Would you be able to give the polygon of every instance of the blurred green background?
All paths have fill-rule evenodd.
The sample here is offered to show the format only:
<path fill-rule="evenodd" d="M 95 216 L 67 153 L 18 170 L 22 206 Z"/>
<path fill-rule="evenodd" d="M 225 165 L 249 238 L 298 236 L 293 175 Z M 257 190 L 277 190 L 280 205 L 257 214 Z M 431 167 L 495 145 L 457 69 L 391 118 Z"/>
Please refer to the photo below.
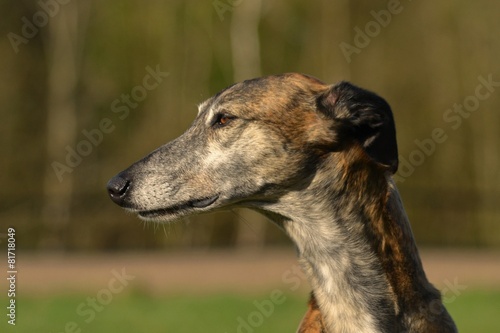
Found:
<path fill-rule="evenodd" d="M 499 110 L 500 4 L 488 0 L 427 2 L 419 1 L 228 1 L 67 1 L 44 1 L 1 1 L 0 80 L 1 123 L 0 210 L 2 223 L 16 226 L 23 240 L 19 246 L 24 249 L 79 250 L 152 249 L 172 246 L 213 247 L 249 246 L 288 243 L 283 235 L 259 216 L 245 211 L 195 217 L 190 220 L 204 223 L 180 224 L 168 227 L 168 237 L 142 224 L 133 216 L 126 215 L 107 198 L 104 185 L 110 177 L 153 149 L 181 134 L 196 116 L 197 104 L 231 83 L 250 77 L 293 71 L 307 73 L 330 83 L 346 80 L 379 93 L 390 102 L 396 117 L 401 165 L 398 183 L 419 244 L 449 246 L 494 247 L 500 246 L 500 189 Z M 144 83 L 144 78 L 152 71 L 167 73 Z M 100 131 L 103 119 L 107 119 L 106 131 Z M 432 139 L 437 129 L 439 140 Z"/>
<path fill-rule="evenodd" d="M 87 332 L 99 333 L 104 332 L 149 332 L 153 333 L 166 332 L 190 333 L 197 332 L 213 333 L 222 332 L 233 333 L 254 332 L 262 333 L 295 332 L 305 311 L 304 299 L 286 295 L 286 302 L 276 306 L 267 318 L 264 313 L 259 316 L 254 302 L 262 303 L 268 295 L 258 295 L 254 297 L 236 297 L 232 295 L 221 295 L 206 297 L 187 297 L 151 298 L 138 295 L 121 297 L 120 301 L 107 308 L 93 321 L 87 324 L 83 319 L 76 316 L 73 311 L 85 297 L 70 296 L 58 297 L 47 306 L 47 302 L 34 301 L 26 302 L 26 308 L 35 318 L 28 322 L 22 322 L 19 327 L 21 332 L 59 332 L 65 328 L 64 319 L 75 320 L 75 328 Z M 498 331 L 498 311 L 500 292 L 477 291 L 473 293 L 469 292 L 462 295 L 462 301 L 447 306 L 461 332 L 480 333 L 493 333 Z"/>
<path fill-rule="evenodd" d="M 282 246 L 293 255 L 288 238 L 258 214 L 244 210 L 198 216 L 167 226 L 143 223 L 109 201 L 105 188 L 108 179 L 155 148 L 182 134 L 197 114 L 197 104 L 233 82 L 258 76 L 288 72 L 304 72 L 331 84 L 345 79 L 385 96 L 395 114 L 401 167 L 396 177 L 418 244 L 422 247 L 462 249 L 458 256 L 428 254 L 423 260 L 437 286 L 458 300 L 447 305 L 463 332 L 494 332 L 500 307 L 498 251 L 500 245 L 500 157 L 499 141 L 500 105 L 500 3 L 496 1 L 388 1 L 210 0 L 206 1 L 156 0 L 147 1 L 35 0 L 12 1 L 0 0 L 0 141 L 0 243 L 3 250 L 8 226 L 16 228 L 19 271 L 18 332 L 104 331 L 193 332 L 236 332 L 239 317 L 253 314 L 255 301 L 265 300 L 272 287 L 284 288 L 279 266 L 269 287 L 249 288 L 242 281 L 239 292 L 207 289 L 201 297 L 189 287 L 202 284 L 210 266 L 196 272 L 190 283 L 181 284 L 188 268 L 179 268 L 181 288 L 173 282 L 172 271 L 159 273 L 154 269 L 179 267 L 156 258 L 146 268 L 137 266 L 141 259 L 127 257 L 130 250 L 149 258 L 148 249 L 176 256 L 177 251 L 194 249 L 198 253 L 249 251 L 261 259 Z M 86 298 L 100 293 L 110 280 L 109 271 L 125 266 L 147 286 L 151 278 L 162 280 L 146 293 L 135 283 L 87 325 L 75 310 Z M 286 293 L 287 301 L 252 332 L 293 331 L 305 311 L 306 286 L 297 293 Z M 241 269 L 258 282 L 279 260 L 267 266 Z M 210 279 L 223 284 L 240 278 L 224 279 L 225 273 Z M 169 291 L 158 292 L 155 287 L 174 283 Z M 467 287 L 466 291 L 449 287 L 457 281 Z M 97 268 L 95 261 L 104 257 L 111 261 Z M 231 272 L 234 262 L 219 272 Z M 226 262 L 217 253 L 213 262 Z M 200 268 L 202 258 L 189 267 Z M 237 254 L 234 261 L 246 261 Z M 80 327 L 70 327 L 73 319 Z M 116 260 L 115 253 L 126 254 Z M 464 253 L 471 255 L 462 263 Z"/>

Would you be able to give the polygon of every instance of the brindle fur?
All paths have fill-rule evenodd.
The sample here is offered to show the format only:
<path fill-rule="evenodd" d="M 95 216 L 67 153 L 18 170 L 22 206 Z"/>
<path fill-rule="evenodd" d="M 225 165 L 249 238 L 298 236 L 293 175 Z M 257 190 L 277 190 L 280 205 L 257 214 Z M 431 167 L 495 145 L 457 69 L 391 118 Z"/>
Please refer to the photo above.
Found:
<path fill-rule="evenodd" d="M 110 180 L 108 190 L 113 201 L 147 220 L 172 221 L 193 214 L 237 207 L 246 207 L 260 211 L 285 230 L 297 246 L 300 262 L 313 288 L 309 308 L 298 329 L 299 333 L 370 332 L 456 332 L 455 325 L 442 303 L 440 293 L 427 281 L 406 214 L 391 176 L 397 169 L 397 149 L 394 124 L 389 105 L 379 96 L 345 82 L 330 86 L 314 78 L 299 74 L 284 74 L 245 81 L 227 88 L 200 105 L 198 115 L 189 129 L 178 138 L 156 150 Z"/>

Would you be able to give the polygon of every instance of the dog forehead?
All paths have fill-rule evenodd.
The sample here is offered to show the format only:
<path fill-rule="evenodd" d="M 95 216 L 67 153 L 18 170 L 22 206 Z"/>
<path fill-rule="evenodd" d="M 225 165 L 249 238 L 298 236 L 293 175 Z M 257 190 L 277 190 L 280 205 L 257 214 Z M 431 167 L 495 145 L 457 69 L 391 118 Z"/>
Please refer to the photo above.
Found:
<path fill-rule="evenodd" d="M 215 113 L 227 111 L 230 112 L 236 112 L 245 110 L 255 112 L 275 109 L 302 102 L 309 97 L 313 98 L 318 93 L 324 90 L 328 86 L 320 80 L 308 75 L 293 73 L 284 74 L 262 77 L 243 81 L 232 85 L 222 90 L 210 98 L 200 104 L 198 108 L 198 116 L 203 114 L 207 119 L 211 119 Z"/>
<path fill-rule="evenodd" d="M 311 76 L 295 73 L 286 73 L 284 74 L 268 76 L 247 80 L 234 84 L 218 93 L 215 97 L 217 97 L 222 100 L 228 99 L 239 98 L 251 99 L 253 97 L 263 97 L 280 95 L 281 96 L 292 96 L 300 92 L 314 92 L 321 89 L 326 86 L 323 82 Z"/>

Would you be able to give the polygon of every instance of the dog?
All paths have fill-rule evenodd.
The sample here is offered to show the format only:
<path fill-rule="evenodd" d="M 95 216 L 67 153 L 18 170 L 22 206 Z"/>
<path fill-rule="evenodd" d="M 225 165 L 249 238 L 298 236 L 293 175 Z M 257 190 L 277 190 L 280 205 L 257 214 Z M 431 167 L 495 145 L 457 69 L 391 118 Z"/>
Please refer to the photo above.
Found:
<path fill-rule="evenodd" d="M 199 112 L 190 128 L 178 138 L 157 149 L 111 179 L 107 185 L 109 196 L 115 203 L 149 221 L 170 222 L 190 215 L 238 207 L 246 207 L 261 212 L 286 232 L 296 245 L 300 264 L 313 288 L 307 311 L 299 326 L 299 333 L 369 332 L 442 333 L 458 331 L 442 302 L 440 293 L 427 280 L 404 208 L 392 177 L 399 165 L 395 126 L 391 108 L 385 100 L 377 95 L 347 82 L 328 85 L 313 77 L 301 74 L 288 73 L 243 81 L 228 87 L 199 105 Z"/>

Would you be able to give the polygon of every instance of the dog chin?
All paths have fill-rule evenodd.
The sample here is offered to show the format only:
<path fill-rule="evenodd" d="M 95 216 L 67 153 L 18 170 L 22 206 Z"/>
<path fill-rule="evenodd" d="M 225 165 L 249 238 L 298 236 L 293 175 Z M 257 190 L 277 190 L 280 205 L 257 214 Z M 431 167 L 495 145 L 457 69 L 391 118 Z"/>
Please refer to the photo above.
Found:
<path fill-rule="evenodd" d="M 187 212 L 179 213 L 181 212 L 175 213 L 159 212 L 159 210 L 157 211 L 144 211 L 134 212 L 140 219 L 144 221 L 151 222 L 165 223 L 174 222 L 181 219 L 186 216 L 191 215 Z"/>

